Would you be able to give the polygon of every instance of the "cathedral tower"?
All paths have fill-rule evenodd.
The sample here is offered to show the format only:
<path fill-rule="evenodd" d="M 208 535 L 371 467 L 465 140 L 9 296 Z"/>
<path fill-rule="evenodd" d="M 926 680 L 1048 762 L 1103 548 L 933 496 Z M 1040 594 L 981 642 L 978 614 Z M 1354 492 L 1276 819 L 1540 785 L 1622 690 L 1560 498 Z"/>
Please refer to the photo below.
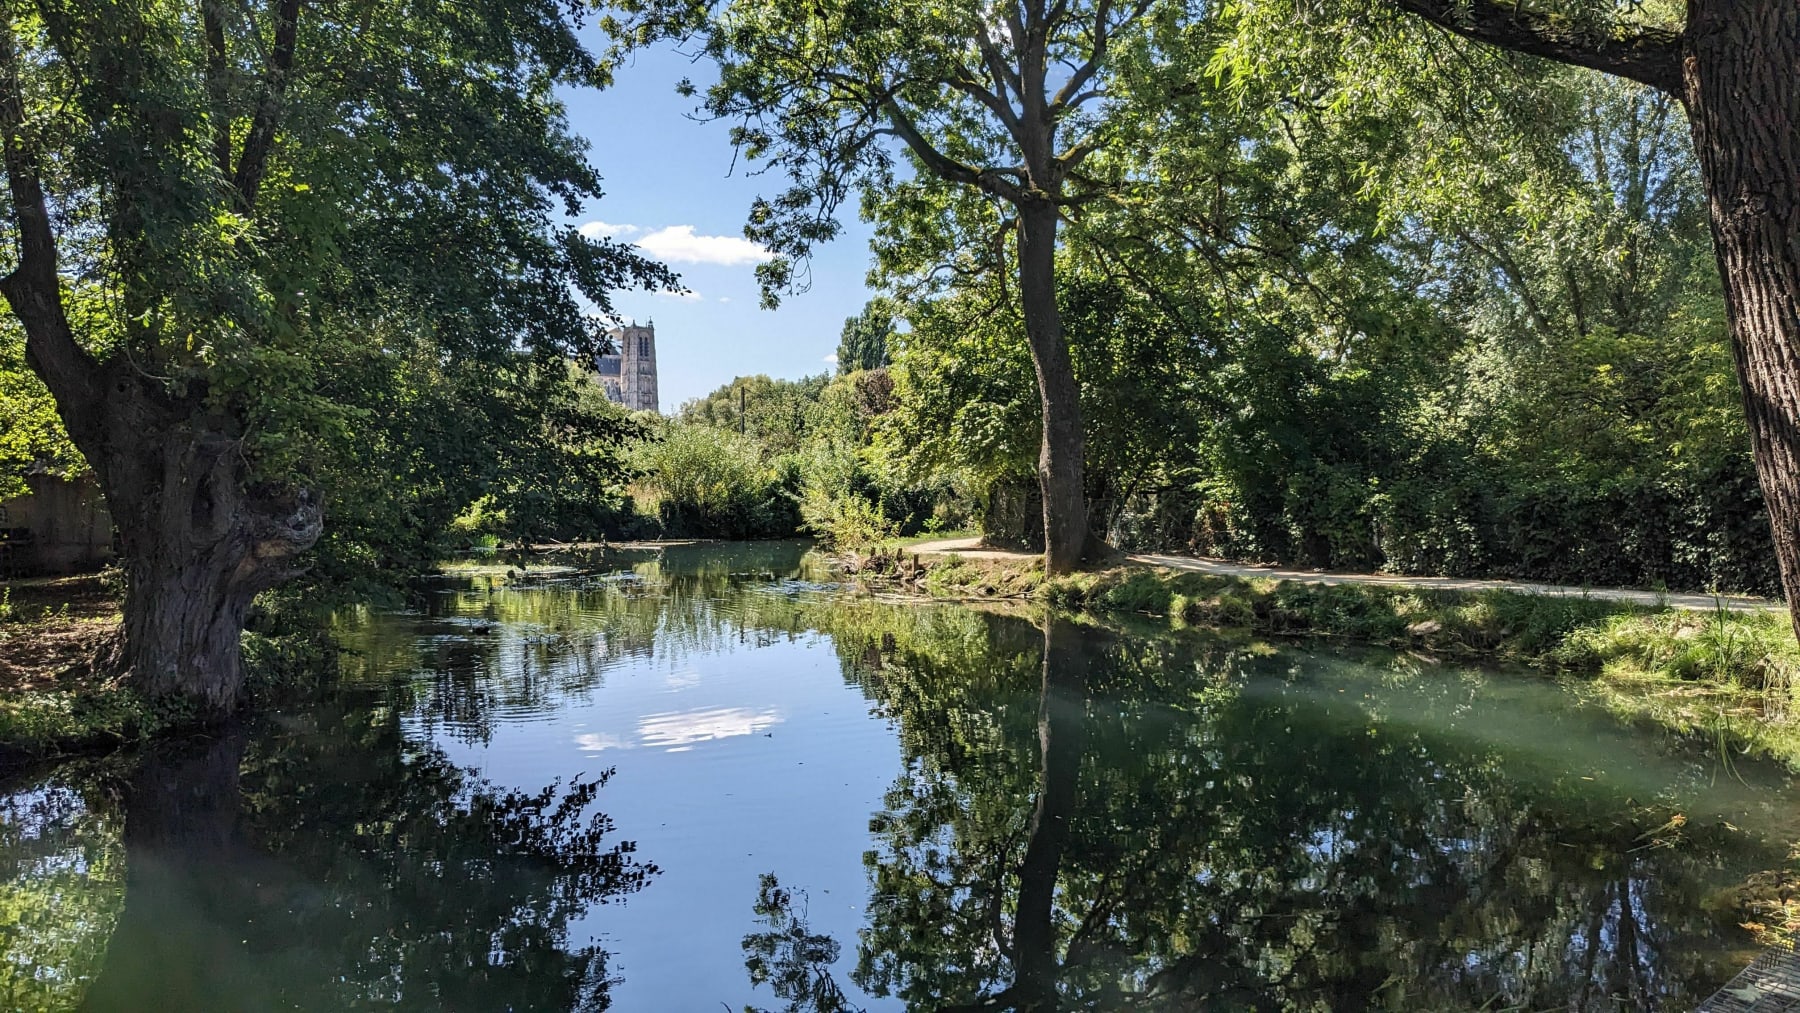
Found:
<path fill-rule="evenodd" d="M 615 353 L 601 356 L 597 365 L 601 382 L 610 398 L 632 410 L 659 411 L 659 404 L 654 322 L 648 322 L 642 326 L 631 323 L 609 330 L 608 336 L 615 349 Z"/>

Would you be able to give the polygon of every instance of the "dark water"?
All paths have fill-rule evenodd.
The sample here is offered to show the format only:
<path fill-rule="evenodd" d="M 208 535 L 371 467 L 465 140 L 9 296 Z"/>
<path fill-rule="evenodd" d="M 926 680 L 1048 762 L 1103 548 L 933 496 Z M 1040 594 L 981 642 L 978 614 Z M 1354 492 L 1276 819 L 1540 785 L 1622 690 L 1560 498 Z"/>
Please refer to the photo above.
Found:
<path fill-rule="evenodd" d="M 1689 1009 L 1750 954 L 1725 889 L 1786 860 L 1800 794 L 1784 775 L 1622 727 L 1544 679 L 1212 635 L 1117 636 L 1069 621 L 997 616 L 960 607 L 867 601 L 813 582 L 796 546 L 676 548 L 581 572 L 459 575 L 434 584 L 414 612 L 346 617 L 349 681 L 332 699 L 144 756 L 78 760 L 0 787 L 0 1009 L 209 1010 L 1225 1009 Z"/>

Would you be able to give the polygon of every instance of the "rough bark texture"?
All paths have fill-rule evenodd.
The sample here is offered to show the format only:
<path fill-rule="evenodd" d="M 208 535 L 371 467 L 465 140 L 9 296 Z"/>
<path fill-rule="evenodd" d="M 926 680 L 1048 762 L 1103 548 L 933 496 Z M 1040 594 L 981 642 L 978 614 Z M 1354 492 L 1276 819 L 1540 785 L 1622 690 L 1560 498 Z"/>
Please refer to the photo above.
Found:
<path fill-rule="evenodd" d="M 1042 492 L 1046 572 L 1054 574 L 1074 571 L 1088 550 L 1089 529 L 1084 484 L 1084 438 L 1078 388 L 1056 301 L 1055 259 L 1057 208 L 1044 202 L 1020 207 L 1018 269 L 1024 324 L 1033 359 L 1041 402 L 1042 429 L 1038 473 Z"/>
<path fill-rule="evenodd" d="M 1791 0 L 1690 0 L 1683 50 L 1684 95 L 1710 208 L 1711 222 L 1758 475 L 1769 516 L 1785 594 L 1791 610 L 1800 604 L 1800 5 Z M 1796 632 L 1800 634 L 1800 613 L 1795 613 Z"/>
<path fill-rule="evenodd" d="M 240 641 L 249 604 L 256 595 L 298 574 L 291 559 L 318 540 L 322 513 L 306 490 L 262 489 L 250 483 L 238 441 L 228 437 L 225 422 L 175 408 L 164 413 L 147 411 L 144 397 L 113 401 L 114 424 L 136 415 L 165 415 L 144 428 L 145 437 L 134 452 L 119 454 L 109 442 L 105 468 L 96 466 L 119 532 L 128 576 L 123 632 L 112 667 L 128 674 L 136 687 L 154 699 L 180 698 L 215 716 L 235 709 L 245 681 Z"/>

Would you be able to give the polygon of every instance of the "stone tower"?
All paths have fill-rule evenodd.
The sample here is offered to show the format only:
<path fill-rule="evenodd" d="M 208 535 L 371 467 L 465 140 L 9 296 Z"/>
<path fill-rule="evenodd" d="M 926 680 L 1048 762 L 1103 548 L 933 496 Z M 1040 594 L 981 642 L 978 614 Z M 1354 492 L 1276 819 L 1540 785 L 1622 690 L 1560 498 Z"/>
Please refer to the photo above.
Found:
<path fill-rule="evenodd" d="M 609 330 L 608 336 L 615 349 L 615 353 L 601 356 L 597 365 L 601 382 L 609 398 L 633 410 L 659 411 L 659 404 L 654 322 L 648 322 L 642 326 L 631 323 Z"/>

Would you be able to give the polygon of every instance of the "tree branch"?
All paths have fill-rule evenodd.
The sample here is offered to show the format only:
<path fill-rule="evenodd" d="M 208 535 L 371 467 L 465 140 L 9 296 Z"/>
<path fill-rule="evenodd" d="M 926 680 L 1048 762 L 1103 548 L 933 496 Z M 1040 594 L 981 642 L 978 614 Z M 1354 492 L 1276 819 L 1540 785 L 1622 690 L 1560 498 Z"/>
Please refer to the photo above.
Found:
<path fill-rule="evenodd" d="M 1641 27 L 1630 35 L 1606 36 L 1505 0 L 1390 0 L 1395 5 L 1457 35 L 1510 50 L 1617 75 L 1678 96 L 1682 94 L 1680 33 Z"/>
<path fill-rule="evenodd" d="M 1049 107 L 1053 115 L 1061 111 L 1074 95 L 1078 95 L 1100 68 L 1106 53 L 1109 28 L 1108 20 L 1111 12 L 1111 0 L 1098 0 L 1094 16 L 1092 42 L 1087 59 L 1076 68 L 1051 100 Z"/>
<path fill-rule="evenodd" d="M 246 209 L 253 207 L 273 148 L 282 99 L 289 80 L 294 62 L 301 0 L 275 0 L 276 18 L 274 46 L 267 61 L 262 93 L 245 141 L 234 182 L 242 206 Z"/>
<path fill-rule="evenodd" d="M 890 96 L 883 101 L 882 107 L 893 129 L 880 132 L 899 137 L 934 173 L 947 180 L 973 186 L 1014 203 L 1023 199 L 1025 193 L 1021 187 L 1002 178 L 1002 173 L 1012 170 L 977 169 L 948 157 L 934 147 L 921 133 L 897 101 Z"/>
<path fill-rule="evenodd" d="M 1015 94 L 1022 95 L 1023 87 L 1021 79 L 1014 69 L 1006 62 L 1000 51 L 998 42 L 986 33 L 985 28 L 976 41 L 985 66 L 996 85 L 995 91 L 1004 99 L 1008 87 Z"/>
<path fill-rule="evenodd" d="M 214 159 L 223 177 L 229 180 L 232 176 L 231 157 L 231 118 L 227 107 L 229 96 L 229 70 L 223 13 L 220 9 L 220 0 L 203 0 L 202 11 L 207 54 L 206 71 L 207 88 L 214 133 Z"/>
<path fill-rule="evenodd" d="M 970 70 L 958 63 L 948 81 L 951 86 L 975 99 L 995 114 L 1016 137 L 1021 127 L 1018 113 L 1003 96 L 983 86 Z"/>
<path fill-rule="evenodd" d="M 99 365 L 75 339 L 62 300 L 56 240 L 38 165 L 38 153 L 29 139 L 16 38 L 10 15 L 0 10 L 0 142 L 14 214 L 19 260 L 13 271 L 0 278 L 0 290 L 26 332 L 26 362 L 51 390 L 63 419 L 78 446 L 91 447 L 99 434 L 97 413 L 103 401 Z"/>

